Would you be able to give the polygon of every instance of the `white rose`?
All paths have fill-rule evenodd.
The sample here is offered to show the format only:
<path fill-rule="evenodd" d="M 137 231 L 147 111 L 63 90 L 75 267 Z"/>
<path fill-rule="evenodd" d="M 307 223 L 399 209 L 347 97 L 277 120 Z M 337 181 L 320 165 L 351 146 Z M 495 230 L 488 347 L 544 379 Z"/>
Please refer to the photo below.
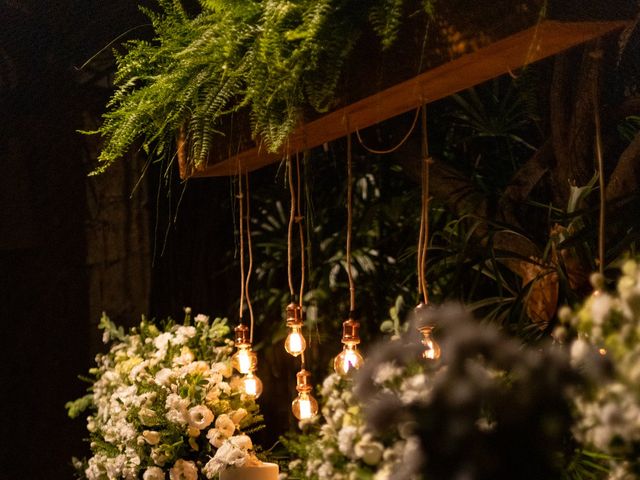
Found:
<path fill-rule="evenodd" d="M 196 466 L 194 462 L 190 461 L 186 461 L 182 459 L 178 459 L 170 471 L 170 480 L 197 480 L 198 475 L 198 471 Z"/>
<path fill-rule="evenodd" d="M 248 412 L 243 408 L 239 408 L 230 414 L 230 418 L 231 418 L 235 425 L 239 425 L 242 420 L 247 416 Z"/>
<path fill-rule="evenodd" d="M 197 314 L 194 319 L 196 323 L 208 323 L 209 319 L 209 316 L 202 314 Z"/>
<path fill-rule="evenodd" d="M 225 441 L 221 447 L 216 452 L 214 459 L 226 466 L 234 466 L 238 467 L 243 466 L 249 453 L 244 449 L 236 445 L 231 441 Z"/>
<path fill-rule="evenodd" d="M 143 480 L 165 480 L 165 475 L 162 469 L 158 467 L 154 466 L 149 468 L 144 472 L 143 476 Z"/>
<path fill-rule="evenodd" d="M 221 432 L 216 429 L 210 429 L 207 433 L 207 438 L 211 444 L 213 446 L 216 448 L 220 448 L 226 439 L 227 437 L 224 436 Z"/>
<path fill-rule="evenodd" d="M 227 414 L 222 414 L 216 419 L 215 424 L 216 429 L 222 433 L 227 438 L 232 436 L 235 431 L 235 424 Z"/>
<path fill-rule="evenodd" d="M 247 451 L 253 448 L 252 442 L 249 436 L 245 435 L 239 435 L 233 437 L 229 440 L 233 445 L 239 448 Z"/>
<path fill-rule="evenodd" d="M 188 416 L 189 420 L 189 425 L 198 429 L 201 430 L 206 428 L 213 422 L 214 416 L 210 409 L 203 405 L 198 405 L 189 409 Z"/>

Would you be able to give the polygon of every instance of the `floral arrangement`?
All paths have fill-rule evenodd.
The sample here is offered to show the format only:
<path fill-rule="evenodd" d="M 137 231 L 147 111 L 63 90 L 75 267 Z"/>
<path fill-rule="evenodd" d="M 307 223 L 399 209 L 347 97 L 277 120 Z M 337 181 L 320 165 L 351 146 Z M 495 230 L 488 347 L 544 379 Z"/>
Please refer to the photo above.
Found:
<path fill-rule="evenodd" d="M 411 462 L 418 452 L 416 441 L 411 435 L 410 430 L 402 426 L 391 428 L 382 434 L 376 434 L 366 425 L 361 404 L 353 392 L 353 382 L 332 372 L 324 381 L 320 389 L 321 415 L 309 422 L 300 422 L 304 433 L 283 439 L 286 447 L 295 459 L 288 464 L 287 475 L 288 479 L 333 480 L 387 479 L 404 462 Z M 402 368 L 390 361 L 379 368 L 374 382 L 381 387 L 400 392 L 407 400 L 425 392 L 424 377 L 418 364 L 410 368 Z"/>
<path fill-rule="evenodd" d="M 352 379 L 345 379 L 334 372 L 325 378 L 319 392 L 319 399 L 322 406 L 321 415 L 308 422 L 301 422 L 303 433 L 283 439 L 285 445 L 295 459 L 288 464 L 287 475 L 290 479 L 326 480 L 381 480 L 388 479 L 406 467 L 413 468 L 419 456 L 418 442 L 408 424 L 397 423 L 383 432 L 374 432 L 367 424 L 363 411 L 365 403 L 354 392 L 354 383 Z M 366 373 L 377 387 L 400 397 L 408 404 L 424 397 L 429 389 L 428 378 L 424 375 L 425 362 L 415 361 L 402 364 L 390 359 L 376 367 L 374 371 Z M 396 339 L 408 326 L 400 321 L 399 311 L 402 307 L 402 300 L 400 296 L 396 304 L 389 311 L 391 319 L 381 325 L 381 331 Z M 414 475 L 415 480 L 421 477 Z"/>
<path fill-rule="evenodd" d="M 88 410 L 87 426 L 90 436 L 92 456 L 84 461 L 73 459 L 81 478 L 96 480 L 116 479 L 183 480 L 210 479 L 229 466 L 242 466 L 254 460 L 252 441 L 248 435 L 260 427 L 261 419 L 255 401 L 241 393 L 240 378 L 233 375 L 230 359 L 234 342 L 226 338 L 230 331 L 226 321 L 218 318 L 212 321 L 206 315 L 197 315 L 191 325 L 190 309 L 186 309 L 185 321 L 181 325 L 169 320 L 161 328 L 143 319 L 141 324 L 127 333 L 113 324 L 104 314 L 99 327 L 104 330 L 103 341 L 111 345 L 109 351 L 96 357 L 97 366 L 89 371 L 93 378 L 88 395 L 67 404 L 68 414 L 73 418 Z"/>
<path fill-rule="evenodd" d="M 567 307 L 562 310 L 559 315 L 563 323 L 554 334 L 561 339 L 573 333 L 571 348 L 572 363 L 590 371 L 596 358 L 600 357 L 608 362 L 608 370 L 589 392 L 576 397 L 575 405 L 579 416 L 573 432 L 580 441 L 612 456 L 612 467 L 611 480 L 632 480 L 640 477 L 640 348 L 640 266 L 637 261 L 627 260 L 622 267 L 622 274 L 617 282 L 615 291 L 607 292 L 602 275 L 594 274 L 591 278 L 595 291 L 583 304 L 573 311 Z"/>

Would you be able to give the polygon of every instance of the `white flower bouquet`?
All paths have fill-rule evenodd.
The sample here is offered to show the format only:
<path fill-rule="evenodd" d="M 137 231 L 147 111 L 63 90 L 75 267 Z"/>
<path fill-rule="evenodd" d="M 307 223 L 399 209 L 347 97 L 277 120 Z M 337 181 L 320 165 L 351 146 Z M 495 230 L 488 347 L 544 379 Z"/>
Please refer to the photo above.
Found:
<path fill-rule="evenodd" d="M 333 373 L 324 380 L 320 392 L 322 417 L 317 417 L 315 422 L 303 424 L 304 433 L 291 436 L 283 441 L 294 459 L 288 466 L 287 479 L 326 480 L 381 480 L 389 478 L 402 462 L 409 461 L 418 453 L 418 445 L 409 425 L 394 426 L 382 435 L 376 435 L 367 428 L 360 403 L 353 392 L 353 382 Z M 400 392 L 407 396 L 426 394 L 422 369 L 418 364 L 411 368 L 402 368 L 392 363 L 379 366 L 375 374 L 374 382 L 382 388 Z"/>
<path fill-rule="evenodd" d="M 576 366 L 587 367 L 594 364 L 594 358 L 600 356 L 610 363 L 609 374 L 605 380 L 598 382 L 589 394 L 576 396 L 578 419 L 573 432 L 579 440 L 613 456 L 613 472 L 609 478 L 618 480 L 639 478 L 640 474 L 640 406 L 640 266 L 635 260 L 627 260 L 622 267 L 622 274 L 617 283 L 615 291 L 609 292 L 604 287 L 604 280 L 597 274 L 591 277 L 596 291 L 575 312 L 565 307 L 559 315 L 564 324 L 555 331 L 556 336 L 562 338 L 572 331 L 577 333 L 571 344 L 572 361 Z"/>
<path fill-rule="evenodd" d="M 249 434 L 259 428 L 262 418 L 253 399 L 241 393 L 240 378 L 233 375 L 230 359 L 234 343 L 226 337 L 230 331 L 225 319 L 216 319 L 211 322 L 206 315 L 196 315 L 192 326 L 188 308 L 184 324 L 167 321 L 162 329 L 144 319 L 140 325 L 126 333 L 103 315 L 100 326 L 104 330 L 103 341 L 111 344 L 109 351 L 96 357 L 97 366 L 89 371 L 93 378 L 88 395 L 67 404 L 69 415 L 74 418 L 88 409 L 87 427 L 90 433 L 92 456 L 84 461 L 73 459 L 81 477 L 91 480 L 131 479 L 158 480 L 182 480 L 211 479 L 227 467 L 244 465 L 253 462 L 253 447 Z"/>

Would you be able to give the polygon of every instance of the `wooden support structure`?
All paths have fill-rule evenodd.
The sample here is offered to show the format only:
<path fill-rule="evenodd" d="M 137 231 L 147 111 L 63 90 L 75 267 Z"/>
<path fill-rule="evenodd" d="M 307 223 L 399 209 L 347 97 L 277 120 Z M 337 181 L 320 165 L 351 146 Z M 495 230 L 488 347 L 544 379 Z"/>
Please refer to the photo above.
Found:
<path fill-rule="evenodd" d="M 289 138 L 286 149 L 273 153 L 258 145 L 243 151 L 220 162 L 206 165 L 202 170 L 188 172 L 184 153 L 180 156 L 180 170 L 183 178 L 236 175 L 239 167 L 244 171 L 252 171 L 281 160 L 285 155 L 316 147 L 417 108 L 422 104 L 433 102 L 507 73 L 513 72 L 534 62 L 559 53 L 577 45 L 621 29 L 629 24 L 625 21 L 594 21 L 566 22 L 547 20 L 537 25 L 509 36 L 476 51 L 429 70 L 410 79 L 302 125 L 293 132 Z"/>

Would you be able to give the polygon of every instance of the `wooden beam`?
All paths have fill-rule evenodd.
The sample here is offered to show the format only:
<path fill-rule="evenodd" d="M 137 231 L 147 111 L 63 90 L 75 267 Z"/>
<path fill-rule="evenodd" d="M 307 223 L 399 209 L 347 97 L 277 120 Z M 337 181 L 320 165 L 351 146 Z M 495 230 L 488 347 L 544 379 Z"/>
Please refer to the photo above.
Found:
<path fill-rule="evenodd" d="M 369 127 L 388 119 L 417 108 L 421 105 L 441 99 L 532 63 L 627 26 L 628 21 L 577 22 L 562 22 L 549 20 L 505 38 L 479 50 L 427 71 L 415 77 L 302 125 L 291 134 L 287 143 L 287 148 L 275 153 L 268 152 L 264 147 L 256 146 L 220 162 L 205 166 L 201 171 L 192 171 L 190 177 L 202 177 L 236 175 L 239 163 L 243 171 L 252 171 L 278 161 L 286 154 L 313 148 L 345 136 L 349 133 Z M 181 171 L 186 173 L 186 169 L 182 166 Z"/>

